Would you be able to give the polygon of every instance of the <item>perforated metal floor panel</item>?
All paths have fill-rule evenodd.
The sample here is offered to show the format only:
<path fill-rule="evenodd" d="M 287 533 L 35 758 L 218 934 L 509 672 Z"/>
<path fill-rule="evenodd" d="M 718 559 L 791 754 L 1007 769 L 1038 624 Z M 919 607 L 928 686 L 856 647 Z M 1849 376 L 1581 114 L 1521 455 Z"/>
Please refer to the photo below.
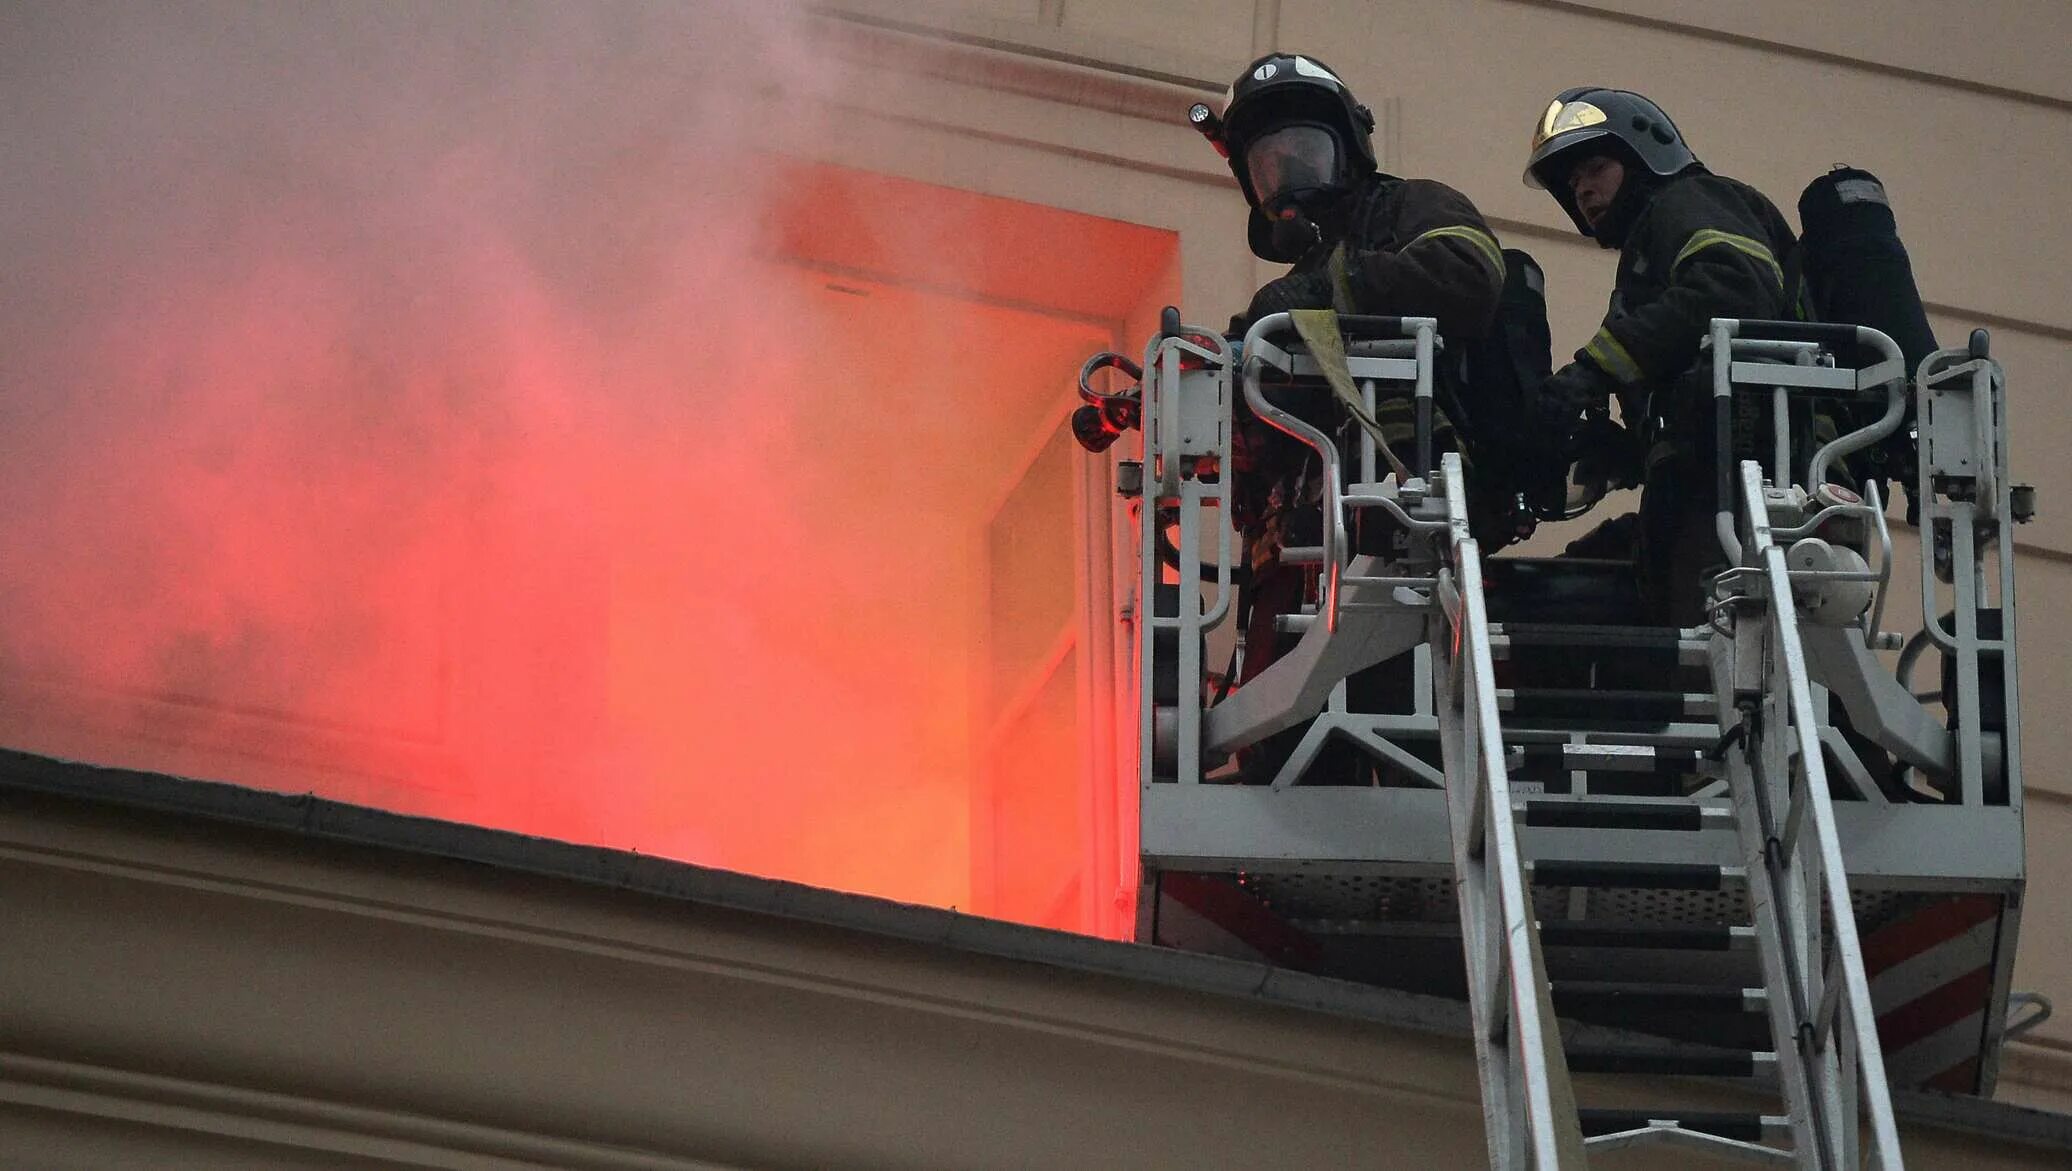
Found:
<path fill-rule="evenodd" d="M 1318 925 L 1338 924 L 1347 929 L 1395 923 L 1455 923 L 1459 914 L 1452 880 L 1355 875 L 1279 874 L 1234 875 L 1229 879 L 1254 896 L 1280 919 Z M 1749 912 L 1745 893 L 1738 890 L 1709 891 L 1584 888 L 1534 886 L 1534 910 L 1542 920 L 1579 918 L 1589 920 L 1675 924 L 1747 924 Z M 1930 896 L 1908 892 L 1853 891 L 1852 898 L 1860 930 L 1874 930 Z"/>

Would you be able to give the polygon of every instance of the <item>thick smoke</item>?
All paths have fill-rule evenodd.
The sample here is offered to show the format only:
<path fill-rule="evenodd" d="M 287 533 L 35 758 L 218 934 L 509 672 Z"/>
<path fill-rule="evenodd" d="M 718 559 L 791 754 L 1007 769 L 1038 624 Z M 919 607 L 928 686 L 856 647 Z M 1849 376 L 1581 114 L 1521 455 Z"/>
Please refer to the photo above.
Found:
<path fill-rule="evenodd" d="M 210 768 L 213 776 L 925 899 L 957 901 L 965 878 L 960 798 L 890 760 L 968 768 L 966 713 L 929 700 L 935 634 L 861 629 L 841 618 L 839 591 L 899 592 L 898 535 L 837 522 L 832 445 L 785 406 L 826 378 L 794 344 L 810 283 L 767 280 L 767 209 L 782 193 L 777 131 L 814 118 L 801 88 L 840 85 L 840 70 L 808 54 L 779 4 L 504 4 L 15 3 L 0 17 L 0 514 L 0 740 L 89 751 L 100 734 L 126 764 Z"/>

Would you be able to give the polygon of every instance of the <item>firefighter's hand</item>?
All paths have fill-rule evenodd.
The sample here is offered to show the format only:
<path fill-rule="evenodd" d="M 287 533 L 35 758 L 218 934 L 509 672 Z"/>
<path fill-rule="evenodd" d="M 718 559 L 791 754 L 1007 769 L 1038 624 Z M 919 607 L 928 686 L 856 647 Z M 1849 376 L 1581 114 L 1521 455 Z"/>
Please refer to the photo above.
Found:
<path fill-rule="evenodd" d="M 1593 410 L 1587 413 L 1581 426 L 1573 438 L 1571 449 L 1577 465 L 1575 479 L 1585 484 L 1602 480 L 1607 489 L 1638 487 L 1643 476 L 1645 455 L 1637 435 L 1611 420 L 1606 412 Z"/>
<path fill-rule="evenodd" d="M 1304 273 L 1290 273 L 1266 284 L 1256 292 L 1242 318 L 1247 326 L 1270 314 L 1301 309 L 1331 308 L 1333 304 L 1331 283 L 1328 274 L 1321 271 Z"/>
<path fill-rule="evenodd" d="M 1587 412 L 1601 412 L 1606 410 L 1617 385 L 1611 377 L 1593 363 L 1579 359 L 1551 375 L 1543 385 L 1541 395 L 1542 408 L 1551 414 L 1573 419 Z"/>

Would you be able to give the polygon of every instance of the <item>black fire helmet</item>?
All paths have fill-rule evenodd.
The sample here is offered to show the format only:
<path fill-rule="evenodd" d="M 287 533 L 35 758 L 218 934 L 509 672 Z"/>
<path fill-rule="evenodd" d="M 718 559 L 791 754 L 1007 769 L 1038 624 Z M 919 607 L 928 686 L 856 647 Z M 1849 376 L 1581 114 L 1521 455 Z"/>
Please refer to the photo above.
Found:
<path fill-rule="evenodd" d="M 1311 56 L 1275 52 L 1252 62 L 1227 91 L 1218 132 L 1230 166 L 1258 218 L 1284 218 L 1350 190 L 1378 167 L 1370 137 L 1375 124 L 1371 111 L 1357 101 L 1335 72 Z"/>
<path fill-rule="evenodd" d="M 1544 110 L 1534 128 L 1524 183 L 1550 191 L 1585 237 L 1594 233 L 1579 211 L 1566 179 L 1569 168 L 1583 157 L 1612 152 L 1630 167 L 1637 166 L 1663 179 L 1675 175 L 1699 163 L 1669 116 L 1651 100 L 1633 92 L 1599 87 L 1580 87 L 1562 91 Z"/>

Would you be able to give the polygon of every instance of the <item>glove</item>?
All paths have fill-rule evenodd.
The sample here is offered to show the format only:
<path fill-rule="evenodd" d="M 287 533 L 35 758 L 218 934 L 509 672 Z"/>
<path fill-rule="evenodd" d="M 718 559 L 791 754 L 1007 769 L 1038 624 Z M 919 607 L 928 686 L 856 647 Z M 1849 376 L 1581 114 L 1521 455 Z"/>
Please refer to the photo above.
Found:
<path fill-rule="evenodd" d="M 1586 417 L 1606 415 L 1611 396 L 1618 388 L 1614 380 L 1593 363 L 1579 359 L 1551 375 L 1542 385 L 1537 401 L 1535 425 L 1538 446 L 1552 457 L 1561 459 L 1564 465 L 1572 455 Z"/>
<path fill-rule="evenodd" d="M 1580 358 L 1552 374 L 1543 384 L 1540 401 L 1547 410 L 1561 412 L 1565 417 L 1574 419 L 1587 412 L 1607 410 L 1611 395 L 1619 388 L 1614 380 L 1593 362 Z"/>
<path fill-rule="evenodd" d="M 1610 489 L 1637 487 L 1644 475 L 1644 452 L 1636 434 L 1612 421 L 1606 412 L 1593 410 L 1586 413 L 1581 427 L 1573 437 L 1570 452 L 1576 463 L 1576 480 L 1586 484 L 1601 480 Z"/>
<path fill-rule="evenodd" d="M 1247 326 L 1270 314 L 1301 309 L 1333 308 L 1332 286 L 1328 274 L 1319 270 L 1300 273 L 1290 273 L 1266 284 L 1256 292 L 1242 318 Z"/>
<path fill-rule="evenodd" d="M 1604 415 L 1616 384 L 1606 373 L 1589 361 L 1580 358 L 1550 376 L 1541 386 L 1531 423 L 1535 440 L 1526 447 L 1536 457 L 1523 476 L 1528 496 L 1543 510 L 1566 497 L 1568 472 L 1589 417 Z"/>

